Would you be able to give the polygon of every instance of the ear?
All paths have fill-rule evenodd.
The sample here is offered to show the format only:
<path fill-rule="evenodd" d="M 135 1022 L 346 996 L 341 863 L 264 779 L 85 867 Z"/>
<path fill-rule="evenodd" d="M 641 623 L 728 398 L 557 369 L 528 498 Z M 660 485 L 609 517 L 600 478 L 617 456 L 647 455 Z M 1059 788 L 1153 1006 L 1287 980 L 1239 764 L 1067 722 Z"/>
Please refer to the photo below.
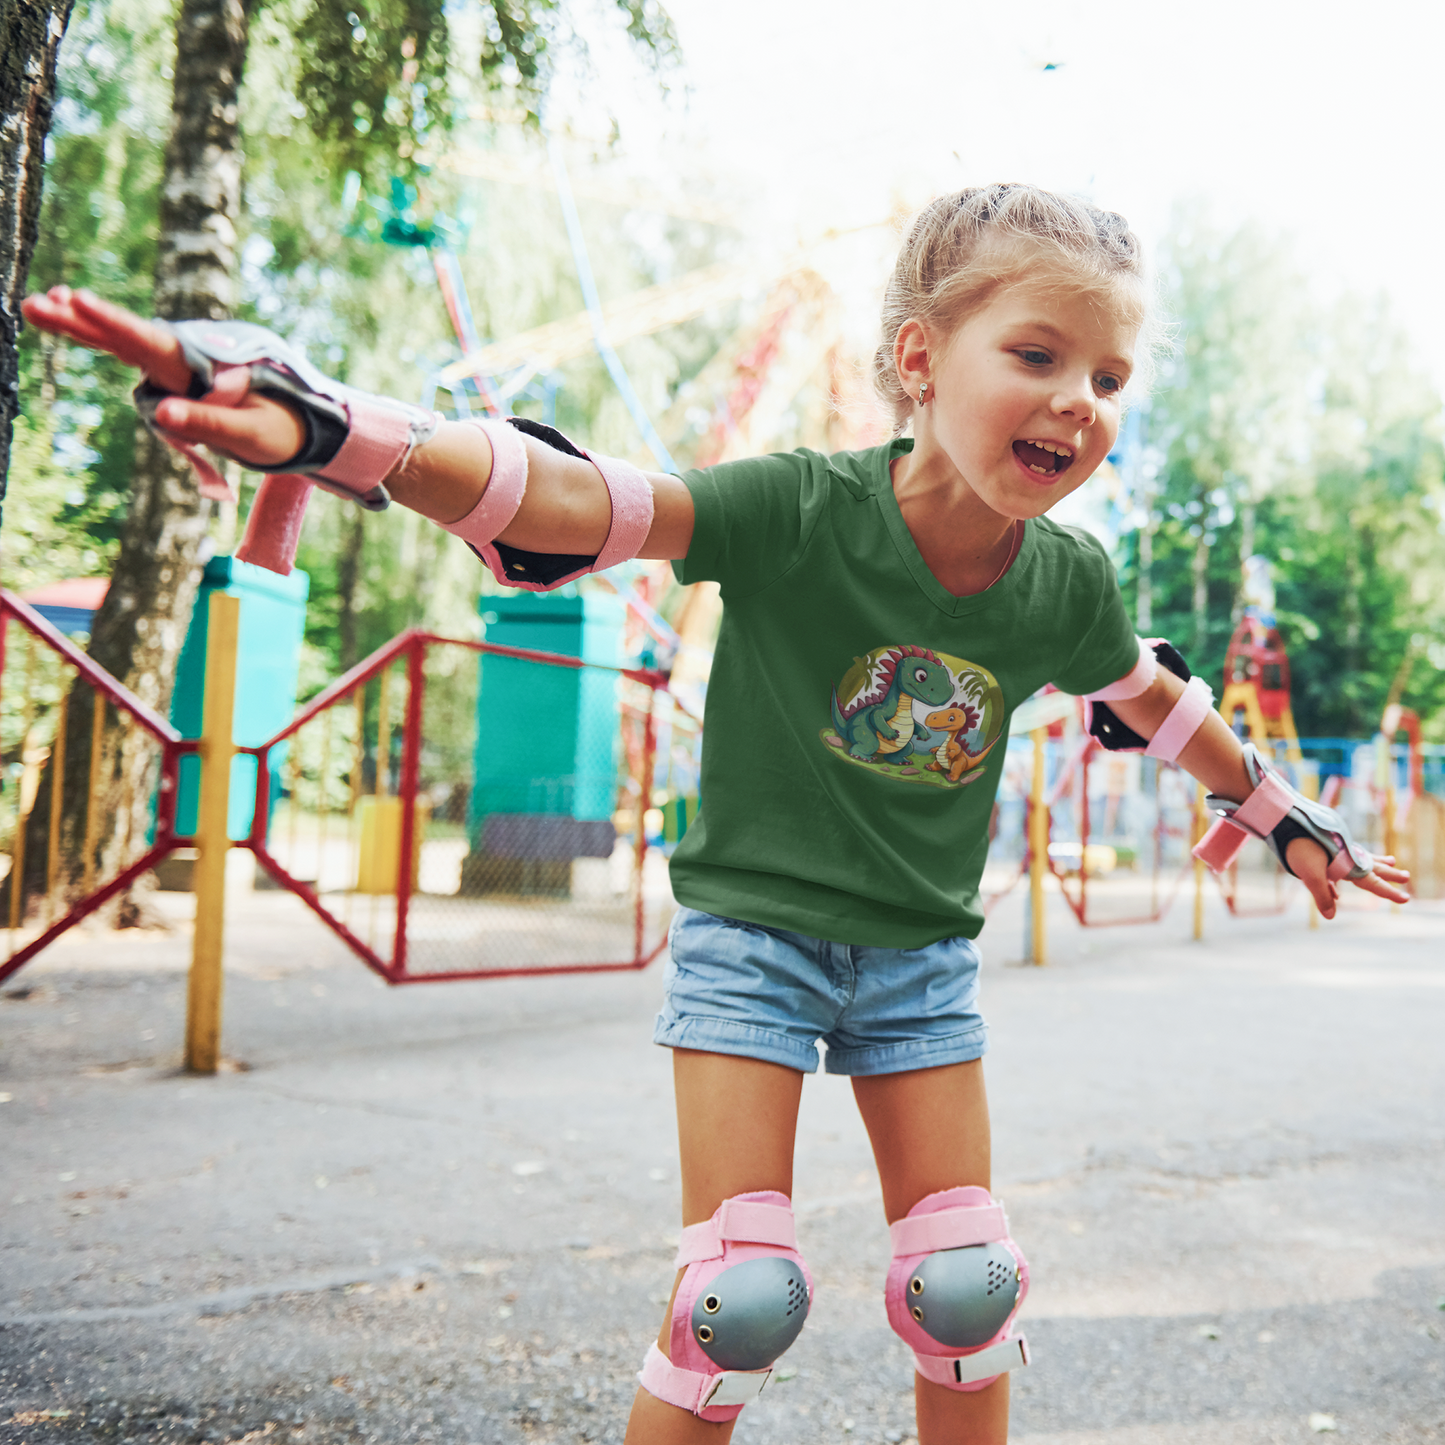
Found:
<path fill-rule="evenodd" d="M 915 318 L 910 318 L 899 328 L 894 347 L 895 366 L 902 388 L 916 401 L 922 383 L 933 381 L 931 346 L 929 334 L 922 322 Z"/>

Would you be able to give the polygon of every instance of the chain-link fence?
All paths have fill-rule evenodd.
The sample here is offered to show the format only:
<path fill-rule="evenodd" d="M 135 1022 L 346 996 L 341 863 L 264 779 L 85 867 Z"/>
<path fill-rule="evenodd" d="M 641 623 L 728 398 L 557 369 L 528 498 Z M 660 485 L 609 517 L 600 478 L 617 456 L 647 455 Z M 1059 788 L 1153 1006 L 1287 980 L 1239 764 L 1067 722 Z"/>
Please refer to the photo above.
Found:
<path fill-rule="evenodd" d="M 312 701 L 282 733 L 257 750 L 262 794 L 250 843 L 267 875 L 300 894 L 376 971 L 395 982 L 642 967 L 659 951 L 673 907 L 662 846 L 668 810 L 687 816 L 688 739 L 697 733 L 656 672 L 599 665 L 546 652 L 453 640 L 415 631 L 400 636 Z"/>

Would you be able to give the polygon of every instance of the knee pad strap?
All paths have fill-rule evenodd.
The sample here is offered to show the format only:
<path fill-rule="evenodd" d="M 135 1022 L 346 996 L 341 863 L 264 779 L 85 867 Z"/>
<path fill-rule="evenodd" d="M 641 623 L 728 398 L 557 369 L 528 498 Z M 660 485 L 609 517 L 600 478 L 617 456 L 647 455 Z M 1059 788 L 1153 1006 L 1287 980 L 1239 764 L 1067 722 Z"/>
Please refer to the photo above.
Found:
<path fill-rule="evenodd" d="M 892 1223 L 893 1257 L 885 1293 L 889 1317 L 893 1330 L 913 1349 L 918 1372 L 931 1381 L 962 1392 L 983 1389 L 1006 1370 L 1029 1364 L 1026 1338 L 1010 1329 L 1028 1291 L 1028 1261 L 1009 1235 L 1006 1214 L 986 1189 L 973 1186 L 942 1191 L 922 1199 L 905 1218 Z"/>
<path fill-rule="evenodd" d="M 686 1270 L 675 1295 L 669 1330 L 669 1359 L 655 1344 L 649 1352 L 638 1380 L 649 1393 L 709 1421 L 731 1420 L 763 1389 L 779 1356 L 790 1346 L 804 1324 L 811 1301 L 812 1281 L 797 1250 L 792 1207 L 786 1196 L 771 1190 L 730 1197 L 708 1221 L 684 1229 L 675 1263 Z"/>

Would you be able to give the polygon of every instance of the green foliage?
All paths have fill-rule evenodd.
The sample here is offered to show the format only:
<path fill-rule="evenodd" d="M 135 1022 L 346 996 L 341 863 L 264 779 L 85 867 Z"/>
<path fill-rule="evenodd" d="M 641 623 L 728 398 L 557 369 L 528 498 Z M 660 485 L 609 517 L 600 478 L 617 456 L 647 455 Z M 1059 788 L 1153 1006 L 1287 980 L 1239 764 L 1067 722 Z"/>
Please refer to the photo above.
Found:
<path fill-rule="evenodd" d="M 419 153 L 436 142 L 481 101 L 489 99 L 518 107 L 535 128 L 558 59 L 566 56 L 586 64 L 586 42 L 569 22 L 572 9 L 553 0 L 494 0 L 450 21 L 444 0 L 316 0 L 306 11 L 285 16 L 285 32 L 294 50 L 295 94 L 313 133 L 328 148 L 328 161 L 340 172 L 351 170 L 375 182 L 397 167 L 409 176 L 422 164 Z M 675 62 L 679 51 L 667 12 L 653 0 L 615 0 L 634 48 L 660 68 Z"/>
<path fill-rule="evenodd" d="M 1445 489 L 1442 485 L 1441 400 L 1422 373 L 1383 298 L 1346 297 L 1330 308 L 1310 300 L 1288 248 L 1251 227 L 1221 236 L 1195 214 L 1178 217 L 1163 269 L 1181 341 L 1144 419 L 1146 450 L 1153 476 L 1152 628 L 1184 645 L 1193 666 L 1218 687 L 1227 643 L 1239 614 L 1242 557 L 1254 551 L 1272 559 L 1281 631 L 1290 650 L 1295 722 L 1304 735 L 1364 736 L 1376 729 L 1389 688 L 1408 651 L 1416 657 L 1404 697 L 1438 737 L 1445 732 L 1445 591 Z M 1128 539 L 1121 575 L 1129 602 L 1138 605 L 1138 535 Z M 1203 548 L 1204 610 L 1196 612 L 1194 579 Z"/>

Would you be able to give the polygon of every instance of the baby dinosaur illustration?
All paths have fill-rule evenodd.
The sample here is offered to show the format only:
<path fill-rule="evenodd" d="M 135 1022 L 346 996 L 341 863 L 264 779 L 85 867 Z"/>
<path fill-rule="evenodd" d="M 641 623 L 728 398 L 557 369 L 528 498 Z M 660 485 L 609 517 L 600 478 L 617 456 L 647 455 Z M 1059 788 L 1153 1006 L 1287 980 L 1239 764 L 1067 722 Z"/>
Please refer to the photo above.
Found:
<path fill-rule="evenodd" d="M 973 708 L 965 706 L 941 709 L 925 715 L 925 723 L 931 729 L 939 729 L 947 734 L 946 740 L 936 751 L 934 761 L 926 765 L 929 770 L 946 773 L 950 782 L 958 783 L 965 773 L 977 768 L 986 758 L 998 741 L 997 737 L 979 752 L 975 754 L 969 752 L 961 740 L 962 735 L 974 729 L 978 725 L 979 715 Z"/>
<path fill-rule="evenodd" d="M 916 730 L 911 706 L 914 698 L 935 705 L 948 699 L 954 691 L 954 680 L 948 669 L 932 651 L 908 646 L 889 647 L 877 662 L 864 690 L 844 707 L 840 705 L 836 688 L 832 692 L 832 709 L 835 731 L 853 757 L 867 762 L 886 756 L 900 760 L 908 754 Z M 854 663 L 864 664 L 865 660 L 859 657 Z"/>

